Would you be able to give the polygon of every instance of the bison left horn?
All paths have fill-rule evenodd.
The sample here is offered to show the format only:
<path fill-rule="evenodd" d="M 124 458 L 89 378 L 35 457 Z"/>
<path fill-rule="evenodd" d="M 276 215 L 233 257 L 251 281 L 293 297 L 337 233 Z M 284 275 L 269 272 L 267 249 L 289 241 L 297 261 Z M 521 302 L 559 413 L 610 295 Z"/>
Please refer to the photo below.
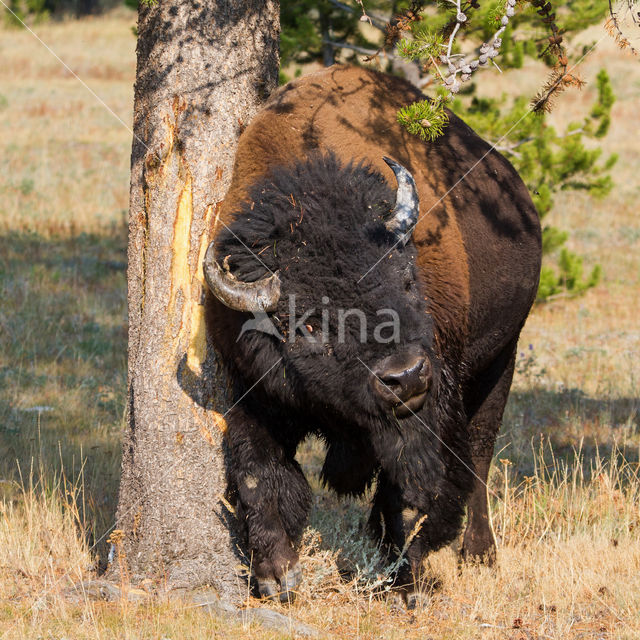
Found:
<path fill-rule="evenodd" d="M 204 277 L 211 291 L 219 301 L 231 309 L 248 312 L 270 312 L 275 310 L 280 297 L 280 280 L 277 272 L 263 279 L 250 283 L 239 280 L 229 271 L 228 260 L 224 260 L 224 270 L 218 263 L 215 256 L 214 242 L 211 242 L 206 251 L 203 264 Z"/>
<path fill-rule="evenodd" d="M 403 246 L 408 242 L 412 231 L 418 221 L 419 213 L 419 199 L 415 182 L 410 172 L 400 164 L 387 157 L 382 158 L 394 172 L 398 186 L 396 197 L 396 203 L 393 211 L 385 223 L 387 230 L 396 236 Z"/>

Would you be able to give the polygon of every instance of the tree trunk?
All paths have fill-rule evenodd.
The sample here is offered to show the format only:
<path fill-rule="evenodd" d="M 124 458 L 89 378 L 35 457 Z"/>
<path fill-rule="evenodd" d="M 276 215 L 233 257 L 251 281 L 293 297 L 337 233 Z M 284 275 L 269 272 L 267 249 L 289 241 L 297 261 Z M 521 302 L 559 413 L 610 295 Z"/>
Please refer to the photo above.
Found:
<path fill-rule="evenodd" d="M 124 439 L 122 471 L 117 518 L 118 531 L 111 535 L 117 552 L 110 573 L 135 583 L 148 577 L 164 588 L 190 588 L 209 583 L 225 600 L 238 601 L 245 590 L 236 572 L 240 563 L 233 534 L 233 517 L 225 507 L 224 415 L 229 405 L 224 375 L 205 331 L 202 262 L 217 211 L 229 185 L 238 135 L 277 84 L 278 62 L 279 7 L 277 0 L 161 0 L 150 7 L 141 2 L 139 12 L 128 252 L 129 347 L 128 352 L 128 423 Z"/>

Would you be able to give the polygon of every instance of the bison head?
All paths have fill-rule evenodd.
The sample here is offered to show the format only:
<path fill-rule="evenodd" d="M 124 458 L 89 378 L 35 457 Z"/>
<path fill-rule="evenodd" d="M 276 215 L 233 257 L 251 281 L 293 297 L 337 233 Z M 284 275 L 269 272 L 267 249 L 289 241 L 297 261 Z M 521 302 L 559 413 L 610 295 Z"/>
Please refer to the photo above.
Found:
<path fill-rule="evenodd" d="M 220 303 L 213 328 L 217 343 L 245 389 L 257 384 L 257 400 L 268 407 L 278 401 L 290 410 L 327 424 L 308 425 L 311 429 L 344 428 L 345 423 L 367 428 L 375 422 L 406 419 L 434 402 L 440 372 L 438 355 L 434 351 L 434 328 L 416 268 L 416 250 L 410 238 L 418 217 L 417 191 L 410 172 L 386 157 L 399 182 L 395 193 L 380 173 L 363 163 L 342 166 L 333 154 L 317 155 L 292 166 L 277 168 L 248 190 L 248 198 L 230 225 L 221 230 L 207 252 L 204 271 L 211 290 Z"/>

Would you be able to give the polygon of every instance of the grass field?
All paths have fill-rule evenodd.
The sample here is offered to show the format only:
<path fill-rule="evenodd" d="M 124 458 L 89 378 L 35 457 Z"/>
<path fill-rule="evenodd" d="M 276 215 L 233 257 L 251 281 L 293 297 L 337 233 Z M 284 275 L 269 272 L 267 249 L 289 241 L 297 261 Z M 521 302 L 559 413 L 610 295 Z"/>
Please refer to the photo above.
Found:
<path fill-rule="evenodd" d="M 114 522 L 126 380 L 126 217 L 131 133 L 122 125 L 131 121 L 135 39 L 131 32 L 134 15 L 124 12 L 98 19 L 38 25 L 37 33 L 108 106 L 112 114 L 27 31 L 0 30 L 0 335 L 0 637 L 4 639 L 65 638 L 283 638 L 291 635 L 233 624 L 196 608 L 163 601 L 112 603 L 65 597 L 70 585 L 95 576 L 106 556 L 105 533 Z M 583 64 L 582 75 L 589 82 L 603 65 L 609 70 L 617 97 L 610 135 L 602 142 L 606 153 L 620 153 L 614 192 L 602 202 L 568 191 L 558 196 L 549 223 L 571 230 L 570 248 L 585 256 L 585 265 L 603 264 L 603 282 L 578 300 L 561 299 L 535 308 L 522 336 L 514 388 L 508 405 L 490 481 L 493 524 L 499 544 L 499 568 L 459 567 L 454 548 L 446 548 L 429 558 L 431 570 L 441 583 L 424 612 L 407 612 L 382 593 L 385 576 L 375 549 L 362 540 L 366 501 L 340 502 L 320 487 L 317 476 L 321 452 L 318 442 L 307 442 L 300 456 L 316 490 L 311 523 L 303 541 L 306 581 L 294 606 L 268 605 L 335 638 L 630 639 L 640 638 L 640 440 L 638 411 L 640 404 L 640 223 L 637 218 L 640 112 L 640 75 L 636 62 L 605 38 Z M 593 81 L 580 93 L 566 94 L 553 117 L 559 126 L 586 113 L 595 89 Z M 535 92 L 545 72 L 532 66 L 515 79 L 497 78 L 497 91 L 512 81 Z M 583 34 L 584 43 L 602 39 L 602 29 Z"/>

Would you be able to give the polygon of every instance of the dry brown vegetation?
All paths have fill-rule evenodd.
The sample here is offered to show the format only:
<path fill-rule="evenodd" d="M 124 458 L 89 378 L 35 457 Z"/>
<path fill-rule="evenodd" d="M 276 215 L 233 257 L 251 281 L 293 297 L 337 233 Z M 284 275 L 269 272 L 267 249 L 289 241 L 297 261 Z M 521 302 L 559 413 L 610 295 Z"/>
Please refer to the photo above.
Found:
<path fill-rule="evenodd" d="M 586 267 L 601 262 L 604 282 L 577 300 L 560 299 L 535 308 L 522 337 L 516 378 L 498 443 L 490 482 L 493 523 L 499 545 L 499 568 L 459 567 L 454 546 L 432 555 L 428 565 L 440 584 L 423 611 L 405 612 L 385 591 L 386 569 L 376 550 L 362 535 L 367 501 L 340 502 L 318 485 L 321 445 L 310 440 L 299 454 L 316 490 L 311 523 L 303 541 L 306 582 L 292 607 L 268 605 L 335 638 L 630 639 L 640 637 L 640 499 L 638 411 L 639 406 L 640 224 L 637 219 L 640 112 L 640 75 L 635 61 L 605 39 L 586 60 L 581 75 L 591 82 L 601 65 L 608 68 L 617 95 L 611 131 L 603 143 L 606 152 L 619 152 L 614 193 L 601 202 L 576 193 L 561 193 L 548 222 L 571 231 L 570 247 L 585 256 Z M 5 638 L 283 638 L 291 635 L 233 623 L 197 607 L 159 600 L 112 603 L 68 596 L 70 586 L 95 575 L 106 555 L 105 536 L 113 522 L 125 388 L 125 238 L 130 132 L 26 31 L 4 29 L 0 43 L 0 301 L 0 637 Z M 126 122 L 130 122 L 135 41 L 131 33 L 132 14 L 120 13 L 105 18 L 38 25 L 37 34 Z M 583 116 L 595 91 L 592 81 L 582 92 L 564 95 L 553 117 L 560 123 Z M 532 66 L 515 81 L 534 90 L 545 72 Z M 605 31 L 593 29 L 583 35 L 585 42 L 601 39 Z"/>

